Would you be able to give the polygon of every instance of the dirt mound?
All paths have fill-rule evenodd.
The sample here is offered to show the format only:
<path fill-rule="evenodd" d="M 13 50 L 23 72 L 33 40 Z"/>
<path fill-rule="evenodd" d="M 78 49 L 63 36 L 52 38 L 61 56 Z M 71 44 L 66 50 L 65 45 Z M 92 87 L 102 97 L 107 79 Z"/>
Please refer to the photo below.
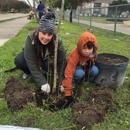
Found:
<path fill-rule="evenodd" d="M 95 92 L 90 92 L 90 94 L 80 102 L 77 102 L 72 105 L 72 112 L 74 119 L 75 123 L 77 126 L 77 130 L 89 128 L 93 125 L 102 121 L 104 117 L 108 111 L 112 106 L 112 96 L 108 89 L 96 89 Z M 35 96 L 34 98 L 32 91 L 31 93 L 30 87 L 29 85 L 23 84 L 15 78 L 11 77 L 6 83 L 5 85 L 4 94 L 6 101 L 7 99 L 7 104 L 10 109 L 13 110 L 18 110 L 23 109 L 23 108 L 26 104 L 30 102 L 35 102 L 39 108 L 43 106 L 42 99 L 44 99 L 46 98 L 46 102 L 49 106 L 50 102 L 50 98 L 49 97 L 44 97 L 43 94 L 39 93 L 39 91 L 35 92 Z"/>
<path fill-rule="evenodd" d="M 5 98 L 7 101 L 7 103 L 8 107 L 12 110 L 19 110 L 23 108 L 27 103 L 32 102 L 34 101 L 34 97 L 32 91 L 31 93 L 30 87 L 29 85 L 23 84 L 18 80 L 13 77 L 12 77 L 6 82 L 4 92 Z"/>
<path fill-rule="evenodd" d="M 98 92 L 89 94 L 82 102 L 78 102 L 74 104 L 73 104 L 72 108 L 72 112 L 74 117 L 74 120 L 77 126 L 77 128 L 78 130 L 80 129 L 85 130 L 83 129 L 89 128 L 93 125 L 98 123 L 102 121 L 104 116 L 105 116 L 108 111 L 112 106 L 112 96 L 108 90 L 102 90 L 101 92 L 101 90 Z"/>

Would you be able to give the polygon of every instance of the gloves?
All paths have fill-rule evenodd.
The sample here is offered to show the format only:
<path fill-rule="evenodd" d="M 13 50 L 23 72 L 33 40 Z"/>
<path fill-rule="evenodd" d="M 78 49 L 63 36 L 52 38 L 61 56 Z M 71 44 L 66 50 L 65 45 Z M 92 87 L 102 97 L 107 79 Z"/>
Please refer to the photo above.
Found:
<path fill-rule="evenodd" d="M 67 101 L 66 107 L 68 107 L 73 101 L 73 97 L 71 96 L 67 96 L 65 97 Z"/>
<path fill-rule="evenodd" d="M 53 111 L 52 112 L 56 111 L 61 110 L 68 107 L 70 104 L 71 106 L 71 104 L 73 101 L 73 97 L 71 96 L 66 96 L 65 98 L 61 99 L 56 103 L 49 105 L 49 110 Z"/>
<path fill-rule="evenodd" d="M 60 89 L 61 90 L 59 91 L 64 92 L 64 88 L 61 84 Z"/>
<path fill-rule="evenodd" d="M 41 91 L 46 93 L 50 93 L 50 86 L 47 82 L 46 84 L 41 86 Z"/>

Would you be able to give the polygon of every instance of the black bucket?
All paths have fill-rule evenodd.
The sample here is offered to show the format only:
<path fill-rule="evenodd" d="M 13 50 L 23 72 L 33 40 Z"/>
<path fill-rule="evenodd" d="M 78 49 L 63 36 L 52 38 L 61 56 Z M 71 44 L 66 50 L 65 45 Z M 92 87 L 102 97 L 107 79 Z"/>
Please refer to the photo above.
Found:
<path fill-rule="evenodd" d="M 99 70 L 99 74 L 94 78 L 94 82 L 99 85 L 103 87 L 109 87 L 114 89 L 119 88 L 123 85 L 124 80 L 126 71 L 129 61 L 130 60 L 126 57 L 119 55 L 115 54 L 101 53 L 102 54 L 98 54 L 96 59 L 95 64 L 98 68 Z"/>

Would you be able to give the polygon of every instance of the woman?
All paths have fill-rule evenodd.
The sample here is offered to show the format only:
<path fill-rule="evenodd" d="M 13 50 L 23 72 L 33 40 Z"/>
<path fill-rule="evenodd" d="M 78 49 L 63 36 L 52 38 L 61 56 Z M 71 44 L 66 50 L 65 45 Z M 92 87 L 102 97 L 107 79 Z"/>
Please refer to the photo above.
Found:
<path fill-rule="evenodd" d="M 50 86 L 48 83 L 48 82 L 45 77 L 46 71 L 47 73 L 50 69 L 53 70 L 54 68 L 54 53 L 56 36 L 54 32 L 54 24 L 53 20 L 52 15 L 51 13 L 47 13 L 46 15 L 41 18 L 39 25 L 36 31 L 35 31 L 31 33 L 27 36 L 25 45 L 23 51 L 18 54 L 15 59 L 15 64 L 17 68 L 22 70 L 24 73 L 23 78 L 26 79 L 32 76 L 39 87 L 41 87 L 41 89 L 43 92 L 50 93 Z M 57 69 L 59 80 L 60 81 L 62 80 L 64 71 L 64 67 L 66 63 L 66 56 L 63 44 L 61 38 L 58 38 L 57 61 L 57 65 L 58 71 Z M 49 66 L 49 70 L 48 68 Z"/>

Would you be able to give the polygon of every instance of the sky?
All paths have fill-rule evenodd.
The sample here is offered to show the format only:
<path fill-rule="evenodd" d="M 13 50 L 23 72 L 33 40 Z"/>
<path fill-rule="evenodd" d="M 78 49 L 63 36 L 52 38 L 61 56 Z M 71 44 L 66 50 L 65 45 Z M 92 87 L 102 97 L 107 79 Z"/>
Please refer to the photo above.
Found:
<path fill-rule="evenodd" d="M 29 0 L 31 5 L 33 6 L 33 0 Z M 24 1 L 28 4 L 27 0 L 21 0 L 19 1 Z"/>
<path fill-rule="evenodd" d="M 33 0 L 29 0 L 31 5 L 33 6 Z M 23 0 L 26 1 L 28 4 L 27 0 Z"/>

